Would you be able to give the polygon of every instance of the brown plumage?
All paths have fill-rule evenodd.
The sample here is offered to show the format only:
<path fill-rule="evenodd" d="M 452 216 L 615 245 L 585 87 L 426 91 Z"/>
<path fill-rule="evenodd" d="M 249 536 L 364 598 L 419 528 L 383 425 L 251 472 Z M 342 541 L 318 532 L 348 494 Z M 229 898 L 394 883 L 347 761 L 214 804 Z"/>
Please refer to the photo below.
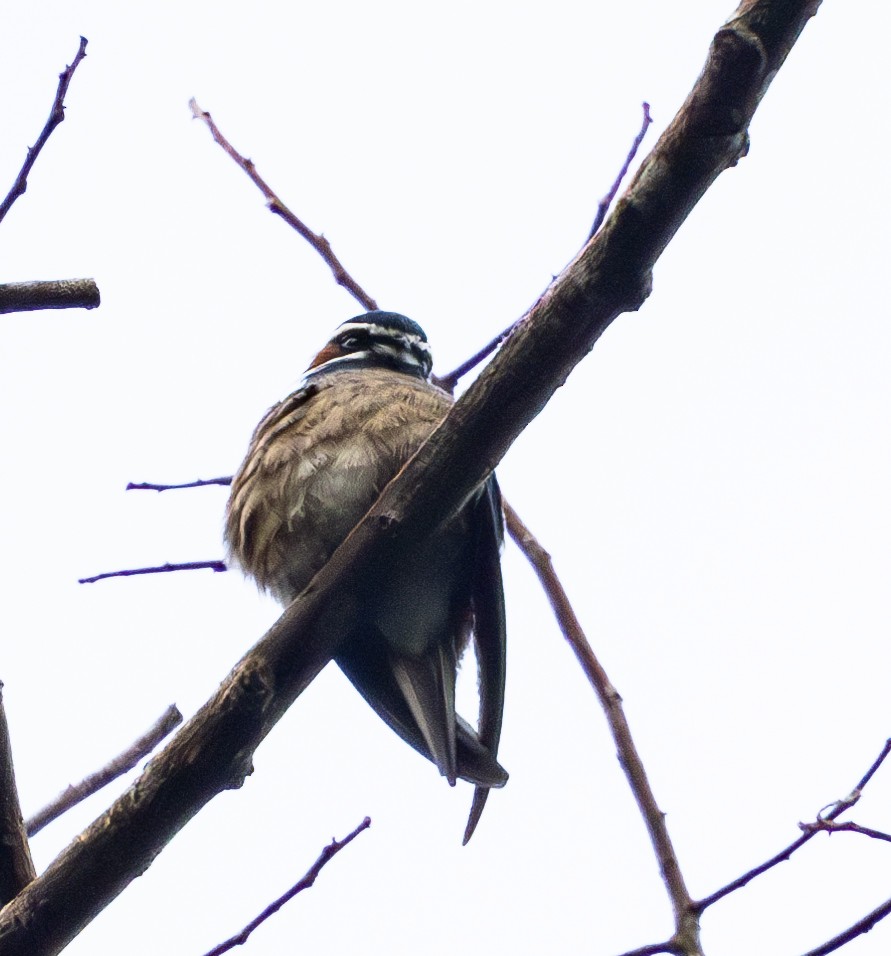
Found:
<path fill-rule="evenodd" d="M 256 582 L 285 605 L 294 600 L 375 501 L 382 489 L 445 416 L 453 399 L 428 381 L 429 349 L 420 364 L 407 352 L 404 323 L 424 335 L 411 321 L 389 313 L 372 313 L 344 324 L 361 335 L 337 334 L 312 364 L 305 385 L 270 410 L 256 428 L 246 457 L 233 481 L 226 519 L 226 537 L 231 555 Z M 387 569 L 383 585 L 363 602 L 350 635 L 338 652 L 337 663 L 390 727 L 437 765 L 451 784 L 460 776 L 478 786 L 465 843 L 476 824 L 489 788 L 503 785 L 508 776 L 496 761 L 504 684 L 504 625 L 498 552 L 501 536 L 500 498 L 493 477 L 458 515 L 422 545 Z M 479 734 L 454 713 L 454 687 L 457 662 L 472 632 L 480 666 L 481 728 Z"/>

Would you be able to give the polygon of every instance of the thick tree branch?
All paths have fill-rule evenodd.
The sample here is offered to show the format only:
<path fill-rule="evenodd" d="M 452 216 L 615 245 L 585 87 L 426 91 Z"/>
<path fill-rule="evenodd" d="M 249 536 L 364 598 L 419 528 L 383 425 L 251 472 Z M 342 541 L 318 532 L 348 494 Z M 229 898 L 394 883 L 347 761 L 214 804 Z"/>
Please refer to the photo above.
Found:
<path fill-rule="evenodd" d="M 398 548 L 407 548 L 453 514 L 465 502 L 617 315 L 640 306 L 649 291 L 653 264 L 710 183 L 747 150 L 747 126 L 755 108 L 817 3 L 813 0 L 744 0 L 734 19 L 715 37 L 706 67 L 684 107 L 657 144 L 601 230 L 538 301 L 492 361 L 307 588 L 235 668 L 214 696 L 150 764 L 135 784 L 0 913 L 0 956 L 40 956 L 57 953 L 136 876 L 144 871 L 167 842 L 218 792 L 239 785 L 250 771 L 252 753 L 289 706 L 331 658 L 365 588 L 372 588 Z"/>
<path fill-rule="evenodd" d="M 87 42 L 86 38 L 80 37 L 79 49 L 72 63 L 60 74 L 58 87 L 49 117 L 34 146 L 28 149 L 26 159 L 11 189 L 0 205 L 0 223 L 4 219 L 12 205 L 27 190 L 27 178 L 39 154 L 55 128 L 64 120 L 64 99 L 76 68 L 85 57 Z"/>
<path fill-rule="evenodd" d="M 2 697 L 2 682 L 0 682 L 0 908 L 12 899 L 35 878 L 36 872 L 33 864 L 20 808 L 14 772 L 11 745 Z"/>
<path fill-rule="evenodd" d="M 46 280 L 0 284 L 0 314 L 40 310 L 77 308 L 94 309 L 100 305 L 100 294 L 94 279 L 72 279 L 70 280 Z"/>

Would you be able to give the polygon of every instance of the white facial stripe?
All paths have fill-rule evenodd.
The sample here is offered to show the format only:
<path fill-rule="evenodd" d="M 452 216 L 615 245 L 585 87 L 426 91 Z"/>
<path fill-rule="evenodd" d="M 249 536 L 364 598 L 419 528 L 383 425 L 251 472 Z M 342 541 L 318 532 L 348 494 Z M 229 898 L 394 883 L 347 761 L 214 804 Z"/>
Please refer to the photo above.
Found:
<path fill-rule="evenodd" d="M 424 353 L 429 355 L 431 350 L 429 344 L 416 334 L 395 331 L 394 329 L 382 326 L 375 323 L 345 323 L 337 329 L 338 336 L 346 332 L 355 332 L 360 331 L 368 334 L 377 340 L 386 339 L 402 342 L 406 352 L 410 353 L 414 347 Z M 381 345 L 380 341 L 376 341 L 375 345 Z M 392 354 L 397 354 L 395 348 Z"/>

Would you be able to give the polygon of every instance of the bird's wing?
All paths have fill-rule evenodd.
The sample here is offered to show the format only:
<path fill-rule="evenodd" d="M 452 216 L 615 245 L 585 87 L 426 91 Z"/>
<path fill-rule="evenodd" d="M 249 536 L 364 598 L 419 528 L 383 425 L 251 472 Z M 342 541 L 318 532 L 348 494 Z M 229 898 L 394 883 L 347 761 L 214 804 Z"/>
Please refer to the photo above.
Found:
<path fill-rule="evenodd" d="M 407 703 L 393 670 L 388 649 L 380 636 L 373 633 L 361 633 L 342 643 L 335 659 L 340 668 L 381 718 L 410 745 L 432 762 L 437 763 Z M 475 731 L 459 717 L 455 718 L 455 730 L 456 776 L 482 787 L 501 787 L 507 782 L 507 774 L 480 741 Z"/>
<path fill-rule="evenodd" d="M 398 686 L 440 772 L 453 787 L 456 781 L 456 744 L 455 683 L 457 668 L 457 659 L 453 640 L 443 644 L 434 644 L 419 656 L 390 653 L 389 659 L 392 672 Z"/>
<path fill-rule="evenodd" d="M 473 587 L 474 638 L 479 677 L 480 710 L 478 738 L 494 761 L 497 755 L 501 732 L 504 701 L 506 660 L 506 622 L 501 572 L 500 553 L 504 532 L 501 496 L 494 474 L 488 479 L 476 503 L 472 522 L 477 534 Z M 475 791 L 463 842 L 469 841 L 481 817 L 489 792 L 489 787 L 478 785 Z"/>
<path fill-rule="evenodd" d="M 305 418 L 308 402 L 320 391 L 316 385 L 307 385 L 297 390 L 281 402 L 269 409 L 254 431 L 246 457 L 233 479 L 226 514 L 225 539 L 231 555 L 254 576 L 262 587 L 268 587 L 273 575 L 272 565 L 281 558 L 270 543 L 283 522 L 276 508 L 270 507 L 269 496 L 274 476 L 289 471 L 295 457 L 305 449 L 299 444 L 299 433 L 287 443 L 275 440 L 289 430 L 294 433 L 295 426 Z"/>

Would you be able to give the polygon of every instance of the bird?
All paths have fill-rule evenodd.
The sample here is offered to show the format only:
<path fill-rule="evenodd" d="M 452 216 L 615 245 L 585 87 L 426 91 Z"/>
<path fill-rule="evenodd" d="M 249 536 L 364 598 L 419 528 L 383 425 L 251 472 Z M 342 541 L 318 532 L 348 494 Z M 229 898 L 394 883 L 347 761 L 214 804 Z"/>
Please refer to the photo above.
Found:
<path fill-rule="evenodd" d="M 454 399 L 432 381 L 432 353 L 422 326 L 400 313 L 377 310 L 345 320 L 311 362 L 296 390 L 271 408 L 256 427 L 245 458 L 233 479 L 224 520 L 228 558 L 285 607 L 295 599 L 378 498 L 381 491 L 445 417 Z M 362 592 L 334 661 L 380 717 L 411 746 L 433 762 L 452 787 L 459 778 L 476 785 L 463 843 L 467 843 L 476 827 L 491 788 L 503 787 L 509 776 L 497 760 L 505 692 L 505 615 L 500 560 L 503 537 L 503 513 L 498 483 L 493 473 L 456 515 L 386 569 L 371 593 Z M 478 730 L 455 712 L 455 683 L 459 660 L 472 639 L 477 662 L 480 709 Z"/>

